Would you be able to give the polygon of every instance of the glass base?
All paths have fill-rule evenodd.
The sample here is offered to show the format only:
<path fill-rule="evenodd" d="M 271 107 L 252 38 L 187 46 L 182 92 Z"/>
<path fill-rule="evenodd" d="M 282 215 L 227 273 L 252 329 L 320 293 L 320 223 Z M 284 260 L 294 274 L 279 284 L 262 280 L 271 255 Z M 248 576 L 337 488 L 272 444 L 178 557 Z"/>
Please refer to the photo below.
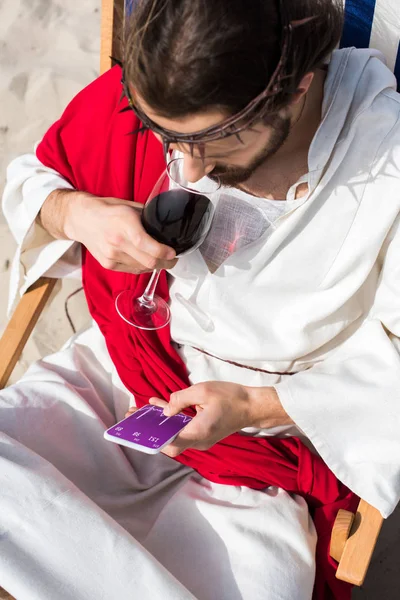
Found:
<path fill-rule="evenodd" d="M 115 305 L 117 312 L 124 321 L 133 326 L 145 330 L 156 330 L 164 327 L 169 324 L 171 317 L 170 309 L 167 303 L 159 296 L 155 295 L 151 303 L 144 303 L 138 298 L 129 289 L 120 293 L 116 298 Z"/>

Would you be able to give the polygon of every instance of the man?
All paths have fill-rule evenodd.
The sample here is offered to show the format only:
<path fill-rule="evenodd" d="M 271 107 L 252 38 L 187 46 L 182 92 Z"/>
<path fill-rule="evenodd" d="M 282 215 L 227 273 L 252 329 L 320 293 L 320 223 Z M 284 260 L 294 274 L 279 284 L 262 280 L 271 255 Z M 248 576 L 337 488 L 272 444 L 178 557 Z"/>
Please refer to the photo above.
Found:
<path fill-rule="evenodd" d="M 1 558 L 1 584 L 22 600 L 29 597 L 54 598 L 225 598 L 311 599 L 314 584 L 316 532 L 305 502 L 306 490 L 274 484 L 259 474 L 275 449 L 295 450 L 312 462 L 318 454 L 342 483 L 388 516 L 399 500 L 399 343 L 400 327 L 398 262 L 400 101 L 393 76 L 375 51 L 342 50 L 332 53 L 341 35 L 342 13 L 338 4 L 311 0 L 271 3 L 186 0 L 170 2 L 141 0 L 127 28 L 123 62 L 82 92 L 47 134 L 34 155 L 17 159 L 9 168 L 4 211 L 21 244 L 19 259 L 31 281 L 47 271 L 56 276 L 78 269 L 82 244 L 83 279 L 89 307 L 97 325 L 71 341 L 63 351 L 33 366 L 22 381 L 1 393 L 3 440 L 1 454 L 6 493 L 0 515 L 9 515 Z M 147 236 L 132 200 L 143 204 L 170 150 L 184 157 L 184 171 L 189 181 L 218 177 L 223 186 L 212 228 L 200 250 L 177 260 L 173 251 Z M 149 400 L 173 414 L 195 405 L 197 416 L 162 455 L 148 457 L 102 441 L 104 429 Z M 160 280 L 159 292 L 170 299 L 172 345 L 166 328 L 154 334 L 130 328 L 115 312 L 114 299 L 122 289 L 142 290 L 153 268 L 168 269 L 171 277 Z M 120 102 L 122 76 L 125 98 Z"/>

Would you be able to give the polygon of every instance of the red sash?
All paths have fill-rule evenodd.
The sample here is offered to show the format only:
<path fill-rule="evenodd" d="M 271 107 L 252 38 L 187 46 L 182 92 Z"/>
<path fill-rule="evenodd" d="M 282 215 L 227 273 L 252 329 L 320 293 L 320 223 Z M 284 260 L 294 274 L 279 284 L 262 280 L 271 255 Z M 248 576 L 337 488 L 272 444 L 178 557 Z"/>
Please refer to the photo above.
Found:
<path fill-rule="evenodd" d="M 60 120 L 52 126 L 37 149 L 37 156 L 43 164 L 57 171 L 77 189 L 102 197 L 112 197 L 144 203 L 165 164 L 161 146 L 151 133 L 129 134 L 140 126 L 133 112 L 119 113 L 126 104 L 126 100 L 121 101 L 121 68 L 115 67 L 82 91 L 69 105 Z M 339 508 L 355 510 L 357 499 L 332 473 L 319 457 L 310 452 L 298 438 L 254 438 L 233 434 L 206 451 L 188 450 L 175 459 L 191 467 L 211 481 L 231 485 L 244 485 L 258 490 L 273 485 L 303 496 L 307 501 L 316 526 L 318 535 L 317 558 L 317 574 L 313 600 L 350 599 L 350 586 L 335 578 L 336 563 L 329 557 L 329 543 L 333 522 Z M 140 294 L 145 287 L 150 275 L 133 276 L 104 269 L 84 247 L 82 253 L 84 288 L 90 312 L 104 335 L 110 355 L 124 384 L 134 394 L 138 407 L 146 404 L 152 395 L 169 400 L 170 393 L 186 388 L 189 384 L 186 368 L 171 343 L 169 327 L 153 332 L 143 331 L 127 325 L 118 315 L 113 304 L 119 292 L 129 288 Z M 162 273 L 156 292 L 168 301 L 168 284 L 166 274 Z"/>

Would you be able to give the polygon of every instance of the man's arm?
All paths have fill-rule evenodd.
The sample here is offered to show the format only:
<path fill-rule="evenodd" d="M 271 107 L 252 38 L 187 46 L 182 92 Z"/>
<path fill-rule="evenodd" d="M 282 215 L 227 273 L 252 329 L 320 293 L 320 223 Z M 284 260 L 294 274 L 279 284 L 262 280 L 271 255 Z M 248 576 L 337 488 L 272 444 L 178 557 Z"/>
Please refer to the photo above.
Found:
<path fill-rule="evenodd" d="M 75 210 L 73 207 L 80 203 L 83 193 L 72 190 L 66 190 L 56 189 L 46 199 L 38 215 L 37 221 L 54 239 L 73 239 L 66 233 L 65 229 L 68 213 Z"/>
<path fill-rule="evenodd" d="M 162 407 L 166 416 L 174 416 L 186 408 L 195 407 L 197 412 L 196 416 L 177 437 L 174 441 L 162 451 L 169 456 L 174 457 L 189 448 L 207 450 L 222 439 L 247 427 L 268 428 L 294 424 L 284 409 L 275 390 L 270 387 L 250 387 L 222 381 L 212 381 L 197 384 L 171 395 L 169 403 L 157 398 L 150 399 L 150 403 Z M 135 407 L 126 414 L 135 412 Z"/>
<path fill-rule="evenodd" d="M 20 295 L 40 277 L 51 272 L 51 277 L 58 277 L 62 276 L 79 277 L 80 273 L 81 261 L 79 246 L 68 240 L 54 238 L 41 226 L 38 220 L 38 215 L 45 201 L 55 189 L 63 190 L 73 190 L 71 184 L 64 178 L 53 170 L 45 167 L 34 154 L 26 154 L 13 160 L 7 168 L 6 184 L 2 199 L 2 209 L 9 228 L 17 244 L 16 258 L 13 262 L 10 277 L 8 313 L 11 313 L 17 299 Z"/>
<path fill-rule="evenodd" d="M 147 234 L 143 228 L 140 217 L 142 204 L 111 198 L 103 198 L 75 190 L 54 190 L 45 200 L 38 217 L 40 224 L 55 239 L 78 241 L 84 245 L 105 269 L 135 273 L 140 273 L 158 269 L 168 269 L 173 267 L 176 263 L 174 250 L 156 241 Z"/>
<path fill-rule="evenodd" d="M 148 237 L 142 229 L 137 209 L 142 205 L 110 198 L 100 198 L 75 190 L 67 180 L 53 169 L 45 166 L 34 154 L 27 154 L 13 160 L 7 170 L 7 181 L 2 200 L 2 209 L 10 230 L 18 245 L 17 252 L 18 259 L 14 261 L 11 275 L 8 313 L 12 310 L 18 297 L 22 293 L 40 277 L 50 272 L 53 278 L 67 275 L 79 276 L 80 264 L 80 249 L 73 241 L 82 242 L 104 266 L 121 270 L 141 272 L 150 270 L 153 265 L 169 268 L 175 264 L 174 260 L 157 259 L 157 252 L 161 249 L 160 256 L 173 251 Z M 119 241 L 122 229 L 128 238 L 133 239 L 132 227 L 127 229 L 126 212 L 146 241 L 156 248 L 154 258 L 143 251 L 143 259 L 135 262 L 132 256 L 123 254 L 117 262 Z M 141 243 L 140 234 L 135 241 Z M 103 230 L 103 238 L 98 237 Z"/>

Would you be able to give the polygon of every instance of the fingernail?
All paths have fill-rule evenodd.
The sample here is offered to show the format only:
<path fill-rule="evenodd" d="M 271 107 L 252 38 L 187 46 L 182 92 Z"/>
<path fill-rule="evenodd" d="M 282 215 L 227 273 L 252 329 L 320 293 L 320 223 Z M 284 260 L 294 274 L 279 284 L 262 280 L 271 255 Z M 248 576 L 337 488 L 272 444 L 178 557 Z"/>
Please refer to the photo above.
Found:
<path fill-rule="evenodd" d="M 167 407 L 165 408 L 164 408 L 163 412 L 164 416 L 170 416 L 170 409 L 171 408 Z"/>

